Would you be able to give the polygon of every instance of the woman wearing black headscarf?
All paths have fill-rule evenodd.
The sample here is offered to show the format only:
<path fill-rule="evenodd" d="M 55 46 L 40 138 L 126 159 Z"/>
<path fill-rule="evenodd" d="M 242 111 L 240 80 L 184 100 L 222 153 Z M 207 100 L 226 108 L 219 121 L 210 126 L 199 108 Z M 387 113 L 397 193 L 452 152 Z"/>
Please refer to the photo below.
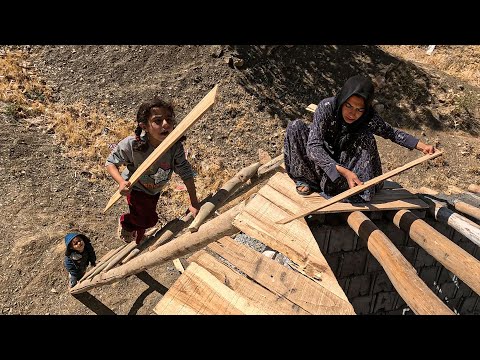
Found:
<path fill-rule="evenodd" d="M 409 134 L 394 128 L 383 120 L 373 107 L 374 86 L 371 80 L 359 74 L 348 79 L 337 96 L 321 100 L 314 114 L 312 125 L 308 126 L 298 119 L 292 122 L 287 126 L 284 146 L 285 164 L 287 173 L 296 183 L 297 192 L 302 195 L 307 195 L 314 191 L 322 192 L 327 198 L 338 194 L 382 174 L 381 162 L 374 135 L 381 136 L 409 149 L 416 149 L 426 154 L 432 154 L 436 150 L 433 146 L 422 143 L 416 138 Z M 382 187 L 384 183 L 380 183 L 351 198 L 346 201 L 355 202 L 370 201 L 375 192 Z"/>

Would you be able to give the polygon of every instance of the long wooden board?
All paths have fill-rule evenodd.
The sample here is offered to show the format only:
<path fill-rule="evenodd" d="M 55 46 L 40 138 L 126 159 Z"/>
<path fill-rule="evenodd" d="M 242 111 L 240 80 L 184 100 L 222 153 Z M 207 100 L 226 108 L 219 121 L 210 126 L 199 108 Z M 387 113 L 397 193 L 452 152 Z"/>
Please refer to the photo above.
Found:
<path fill-rule="evenodd" d="M 437 157 L 443 154 L 443 151 L 438 150 L 433 154 L 425 155 L 404 165 L 372 179 L 366 182 L 362 185 L 358 185 L 343 192 L 335 196 L 321 204 L 312 207 L 297 214 L 286 217 L 276 222 L 279 224 L 285 224 L 291 221 L 308 215 L 316 211 L 338 202 L 349 197 L 359 193 L 372 186 L 419 164 L 423 162 Z"/>
<path fill-rule="evenodd" d="M 371 202 L 367 203 L 336 203 L 314 212 L 316 214 L 361 211 L 378 211 L 408 209 L 427 209 L 428 205 L 414 194 L 403 188 L 389 188 L 381 190 L 375 194 Z M 297 212 L 302 211 L 302 207 L 312 207 L 320 204 L 328 200 L 316 193 L 306 196 L 299 195 L 295 190 L 295 183 L 289 178 L 287 174 L 277 173 L 257 192 L 279 207 L 292 214 Z"/>
<path fill-rule="evenodd" d="M 166 138 L 147 158 L 137 169 L 132 175 L 129 181 L 133 185 L 154 162 L 171 148 L 192 125 L 214 104 L 218 87 L 216 84 L 215 86 L 195 107 L 175 128 Z M 111 198 L 105 208 L 104 213 L 117 201 L 122 197 L 118 189 Z"/>

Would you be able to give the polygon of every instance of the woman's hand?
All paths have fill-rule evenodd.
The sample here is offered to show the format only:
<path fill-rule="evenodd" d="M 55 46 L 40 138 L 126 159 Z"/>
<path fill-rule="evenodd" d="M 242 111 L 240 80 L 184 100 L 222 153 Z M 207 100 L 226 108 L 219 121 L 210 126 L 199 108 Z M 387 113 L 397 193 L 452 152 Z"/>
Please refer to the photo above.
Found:
<path fill-rule="evenodd" d="M 350 189 L 358 185 L 363 185 L 363 183 L 358 177 L 355 173 L 341 166 L 337 165 L 336 166 L 337 170 L 341 176 L 342 175 L 346 179 Z"/>
<path fill-rule="evenodd" d="M 427 154 L 431 154 L 435 153 L 436 149 L 433 145 L 431 145 L 425 144 L 420 141 L 419 141 L 416 146 L 416 149 L 422 152 L 427 155 Z"/>

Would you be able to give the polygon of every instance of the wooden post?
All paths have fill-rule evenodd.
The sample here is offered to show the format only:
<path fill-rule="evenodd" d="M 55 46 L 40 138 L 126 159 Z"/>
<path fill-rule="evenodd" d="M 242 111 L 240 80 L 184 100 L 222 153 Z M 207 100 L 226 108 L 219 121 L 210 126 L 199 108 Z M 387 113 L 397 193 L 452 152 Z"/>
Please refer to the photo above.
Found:
<path fill-rule="evenodd" d="M 132 186 L 136 182 L 151 165 L 161 156 L 168 151 L 195 122 L 214 104 L 218 86 L 217 84 L 195 107 L 176 127 L 148 157 L 143 162 L 132 175 L 129 180 Z M 105 208 L 104 213 L 117 201 L 122 197 L 118 189 L 111 198 Z"/>
<path fill-rule="evenodd" d="M 480 261 L 475 258 L 425 222 L 417 217 L 408 210 L 399 210 L 393 217 L 393 223 L 399 228 L 405 231 L 410 237 L 414 241 L 446 268 L 452 272 L 468 285 L 470 288 L 480 295 Z"/>
<path fill-rule="evenodd" d="M 70 289 L 70 293 L 74 294 L 84 292 L 97 287 L 112 283 L 129 276 L 143 271 L 151 267 L 165 263 L 167 261 L 186 255 L 190 254 L 223 237 L 233 235 L 239 231 L 232 224 L 233 220 L 238 213 L 243 210 L 245 203 L 241 203 L 227 212 L 213 219 L 200 228 L 198 232 L 194 233 L 187 233 L 164 245 L 151 252 L 146 253 L 136 257 L 125 264 L 112 269 L 107 272 L 103 272 L 91 279 L 87 279 Z"/>
<path fill-rule="evenodd" d="M 362 212 L 355 211 L 350 214 L 347 219 L 349 226 L 356 232 L 358 236 L 367 241 L 368 249 L 383 267 L 388 277 L 399 294 L 414 312 L 415 314 L 430 315 L 454 315 L 453 311 L 449 309 L 447 305 L 442 302 L 419 277 L 414 268 L 403 256 L 400 252 L 385 234 L 377 228 L 375 224 L 366 216 Z"/>
<path fill-rule="evenodd" d="M 308 215 L 315 211 L 316 211 L 361 192 L 376 184 L 413 167 L 423 162 L 437 157 L 443 154 L 443 151 L 437 151 L 433 154 L 425 155 L 402 166 L 367 181 L 362 185 L 358 185 L 343 192 L 320 204 L 306 210 L 298 214 L 288 216 L 278 221 L 277 224 L 285 224 L 291 221 Z"/>

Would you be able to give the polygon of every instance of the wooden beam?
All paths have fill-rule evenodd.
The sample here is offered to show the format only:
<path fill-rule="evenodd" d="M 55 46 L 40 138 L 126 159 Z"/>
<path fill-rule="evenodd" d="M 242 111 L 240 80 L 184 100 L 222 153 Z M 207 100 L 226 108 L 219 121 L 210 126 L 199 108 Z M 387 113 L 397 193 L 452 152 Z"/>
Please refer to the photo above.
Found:
<path fill-rule="evenodd" d="M 113 257 L 125 248 L 128 244 L 123 244 L 118 248 L 111 252 L 108 258 L 101 262 L 95 267 L 88 272 L 81 278 L 79 282 L 80 282 L 86 279 L 91 278 L 101 272 L 109 263 Z"/>
<path fill-rule="evenodd" d="M 402 166 L 374 178 L 366 182 L 362 185 L 358 185 L 343 192 L 337 195 L 326 201 L 320 205 L 310 208 L 298 214 L 292 215 L 278 221 L 276 222 L 279 224 L 285 224 L 293 220 L 303 217 L 323 208 L 361 192 L 376 184 L 402 172 L 415 166 L 425 161 L 433 159 L 443 154 L 443 151 L 436 151 L 435 153 L 423 156 Z"/>
<path fill-rule="evenodd" d="M 480 261 L 475 258 L 432 227 L 409 211 L 403 210 L 399 210 L 393 217 L 393 223 L 399 228 L 406 232 L 410 237 L 414 241 L 446 268 L 455 274 L 473 290 L 480 295 Z"/>
<path fill-rule="evenodd" d="M 213 219 L 206 224 L 197 233 L 187 233 L 161 246 L 155 250 L 138 256 L 127 263 L 112 269 L 107 272 L 103 272 L 99 274 L 91 279 L 87 279 L 70 289 L 71 294 L 84 292 L 97 287 L 116 282 L 126 277 L 143 271 L 149 268 L 194 252 L 214 241 L 222 237 L 236 234 L 239 230 L 232 225 L 233 218 L 244 208 L 245 204 L 241 203 L 227 212 Z"/>
<path fill-rule="evenodd" d="M 377 228 L 377 226 L 361 212 L 352 212 L 347 219 L 348 224 L 357 234 L 361 238 L 367 242 L 368 249 L 383 267 L 388 277 L 399 294 L 402 298 L 416 314 L 429 315 L 454 315 L 453 311 L 449 309 L 447 305 L 442 302 L 418 276 L 415 269 L 403 256 L 400 252 L 385 234 Z"/>
<path fill-rule="evenodd" d="M 257 172 L 257 176 L 259 177 L 269 172 L 277 169 L 284 161 L 284 155 L 283 153 L 266 163 L 260 166 Z"/>
<path fill-rule="evenodd" d="M 162 245 L 166 243 L 170 240 L 189 224 L 194 218 L 192 213 L 188 212 L 187 214 L 180 218 L 175 219 L 168 222 L 155 236 L 157 239 L 154 244 L 149 247 L 149 253 L 155 250 Z"/>
<path fill-rule="evenodd" d="M 436 200 L 426 195 L 422 195 L 422 199 L 430 205 L 429 211 L 432 216 L 437 220 L 450 226 L 463 235 L 471 241 L 480 246 L 480 226 L 472 221 L 456 213 L 448 208 L 445 203 Z"/>
<path fill-rule="evenodd" d="M 204 113 L 214 104 L 217 91 L 219 85 L 215 85 L 213 89 L 198 103 L 192 111 L 188 114 L 162 142 L 144 161 L 131 176 L 129 180 L 132 186 L 154 162 L 171 148 L 192 125 L 201 118 Z M 105 208 L 104 213 L 117 201 L 122 197 L 118 189 L 111 198 Z"/>

